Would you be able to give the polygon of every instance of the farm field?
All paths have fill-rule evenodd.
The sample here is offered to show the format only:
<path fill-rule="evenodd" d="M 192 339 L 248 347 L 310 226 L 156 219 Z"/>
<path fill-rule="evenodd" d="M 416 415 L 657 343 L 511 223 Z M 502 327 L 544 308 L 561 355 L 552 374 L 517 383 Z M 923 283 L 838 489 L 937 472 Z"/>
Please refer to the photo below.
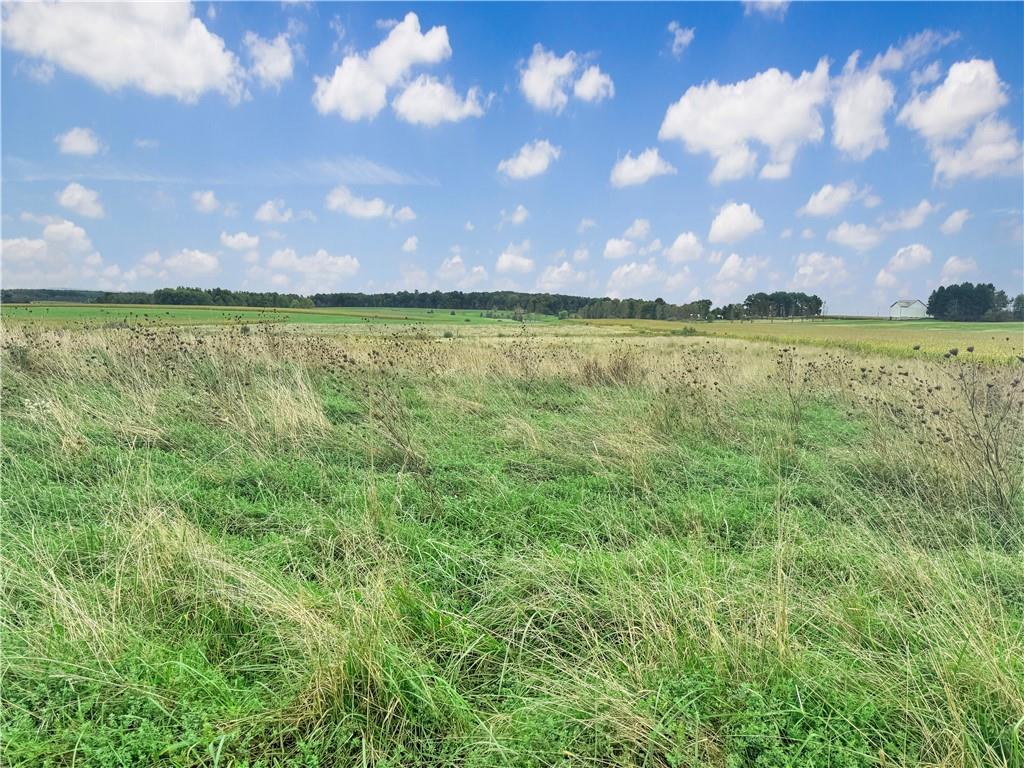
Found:
<path fill-rule="evenodd" d="M 972 345 L 977 355 L 996 360 L 1007 360 L 1024 353 L 1024 323 L 948 322 L 931 320 L 893 321 L 882 319 L 861 319 L 789 320 L 775 320 L 696 322 L 688 324 L 700 334 L 794 344 L 807 343 L 866 352 L 915 357 L 917 352 L 929 354 L 943 354 L 952 348 L 964 349 Z M 642 320 L 592 320 L 588 322 L 600 325 L 625 325 L 645 333 L 669 333 L 680 328 L 680 323 L 672 321 Z"/>
<path fill-rule="evenodd" d="M 48 323 L 58 325 L 102 325 L 106 324 L 151 325 L 210 325 L 272 323 L 303 324 L 397 324 L 420 323 L 516 323 L 511 317 L 485 317 L 477 310 L 437 310 L 398 308 L 355 308 L 297 309 L 201 306 L 65 304 L 33 303 L 29 304 L 7 304 L 0 308 L 0 317 L 7 322 Z M 554 318 L 542 315 L 527 315 L 527 322 L 552 322 Z"/>
<path fill-rule="evenodd" d="M 22 322 L 5 307 L 2 339 L 3 602 L 2 759 L 4 766 L 808 766 L 1020 766 L 1024 760 L 1024 421 L 1020 362 L 981 353 L 909 358 L 869 351 L 660 333 L 662 326 L 570 323 L 420 323 L 192 324 L 205 310 L 177 310 L 182 323 L 104 327 L 110 318 L 82 326 L 79 306 L 62 321 Z"/>

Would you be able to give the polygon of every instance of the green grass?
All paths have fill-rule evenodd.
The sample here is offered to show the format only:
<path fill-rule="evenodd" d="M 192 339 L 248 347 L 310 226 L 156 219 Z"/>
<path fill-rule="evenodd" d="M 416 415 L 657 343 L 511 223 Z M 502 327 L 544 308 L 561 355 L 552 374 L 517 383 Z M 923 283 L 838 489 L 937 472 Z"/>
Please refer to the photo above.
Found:
<path fill-rule="evenodd" d="M 798 421 L 772 349 L 673 339 L 605 340 L 579 328 L 573 339 L 422 336 L 402 330 L 372 337 L 210 329 L 140 333 L 116 329 L 5 337 L 3 387 L 3 595 L 2 764 L 9 766 L 411 766 L 1021 766 L 1024 702 L 1024 509 L 1001 507 L 940 442 L 921 451 L 915 431 L 874 410 L 874 398 L 899 404 L 903 378 L 863 383 L 863 398 L 830 383 L 848 369 L 837 358 L 813 357 L 816 385 L 797 397 Z M 913 376 L 946 378 L 922 361 Z"/>
<path fill-rule="evenodd" d="M 4 321 L 56 325 L 91 325 L 118 324 L 141 325 L 213 325 L 267 323 L 308 324 L 487 324 L 516 322 L 509 313 L 502 317 L 485 317 L 482 312 L 474 310 L 440 310 L 393 308 L 266 309 L 242 307 L 225 308 L 195 306 L 137 305 L 58 304 L 34 303 L 29 305 L 7 304 L 0 308 L 0 316 Z M 545 315 L 529 314 L 524 317 L 529 322 L 554 322 L 555 318 Z"/>

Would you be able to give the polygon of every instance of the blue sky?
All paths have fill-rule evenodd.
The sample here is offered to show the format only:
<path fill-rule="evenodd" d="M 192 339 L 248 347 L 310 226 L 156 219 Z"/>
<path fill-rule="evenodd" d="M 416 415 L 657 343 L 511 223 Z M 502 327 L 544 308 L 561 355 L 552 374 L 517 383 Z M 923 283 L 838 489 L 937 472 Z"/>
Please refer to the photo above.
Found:
<path fill-rule="evenodd" d="M 899 296 L 922 297 L 940 282 L 983 279 L 1016 294 L 1022 289 L 1022 84 L 1024 80 L 1024 6 L 1018 3 L 566 4 L 200 4 L 172 6 L 4 6 L 2 93 L 3 284 L 8 287 L 69 287 L 132 290 L 179 284 L 287 291 L 514 288 L 582 294 L 734 301 L 756 290 L 802 289 L 824 296 L 829 311 L 874 314 Z"/>

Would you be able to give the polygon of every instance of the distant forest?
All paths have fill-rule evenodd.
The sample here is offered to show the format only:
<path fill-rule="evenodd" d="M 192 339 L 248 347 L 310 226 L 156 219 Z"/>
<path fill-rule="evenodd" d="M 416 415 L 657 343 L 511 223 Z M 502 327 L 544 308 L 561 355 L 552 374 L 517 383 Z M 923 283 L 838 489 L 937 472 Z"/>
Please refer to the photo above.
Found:
<path fill-rule="evenodd" d="M 555 315 L 559 317 L 685 320 L 816 317 L 822 315 L 823 301 L 819 296 L 798 292 L 759 292 L 748 295 L 744 302 L 715 307 L 710 300 L 702 299 L 683 304 L 672 304 L 660 298 L 653 300 L 600 298 L 555 294 L 506 291 L 474 292 L 450 291 L 373 293 L 324 293 L 307 296 L 287 293 L 235 291 L 219 288 L 176 287 L 159 289 L 152 292 L 112 292 L 50 289 L 2 289 L 0 300 L 4 303 L 26 303 L 44 301 L 114 304 L 236 306 L 277 308 L 380 307 L 472 310 Z M 1024 319 L 1024 294 L 1011 301 L 1006 293 L 989 284 L 963 284 L 937 288 L 928 301 L 928 313 L 939 320 L 999 320 Z"/>
<path fill-rule="evenodd" d="M 702 299 L 683 304 L 673 304 L 658 298 L 654 300 L 602 298 L 543 293 L 526 293 L 510 291 L 475 292 L 450 291 L 374 293 L 328 293 L 309 296 L 271 292 L 260 293 L 213 288 L 178 287 L 158 289 L 152 292 L 110 292 L 42 289 L 4 289 L 0 298 L 5 303 L 24 303 L 43 301 L 120 304 L 234 306 L 278 308 L 379 307 L 476 310 L 553 315 L 562 317 L 685 320 L 703 320 L 711 318 L 741 319 L 751 317 L 815 317 L 821 314 L 823 303 L 820 297 L 798 292 L 755 293 L 748 296 L 745 302 L 714 308 L 710 300 Z"/>

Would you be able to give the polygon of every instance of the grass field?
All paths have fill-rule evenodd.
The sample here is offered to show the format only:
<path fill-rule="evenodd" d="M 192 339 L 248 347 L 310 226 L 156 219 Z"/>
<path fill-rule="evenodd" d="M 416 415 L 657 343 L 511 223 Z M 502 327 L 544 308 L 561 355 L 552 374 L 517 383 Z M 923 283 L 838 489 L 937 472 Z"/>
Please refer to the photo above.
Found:
<path fill-rule="evenodd" d="M 796 344 L 809 343 L 821 346 L 840 347 L 852 350 L 910 357 L 919 352 L 927 354 L 943 354 L 952 348 L 964 349 L 973 345 L 977 354 L 995 360 L 1008 361 L 1024 353 L 1024 323 L 948 322 L 931 320 L 899 321 L 864 319 L 828 320 L 775 320 L 697 322 L 689 325 L 702 335 L 719 336 Z M 590 322 L 609 325 L 623 325 L 647 333 L 670 333 L 681 326 L 678 322 L 635 320 L 599 320 Z"/>
<path fill-rule="evenodd" d="M 438 310 L 395 308 L 266 309 L 262 308 L 200 306 L 61 304 L 34 303 L 30 304 L 7 304 L 0 308 L 0 316 L 7 322 L 47 323 L 60 326 L 131 325 L 214 325 L 268 323 L 307 324 L 396 324 L 423 323 L 436 324 L 469 323 L 476 324 L 517 322 L 511 317 L 484 317 L 480 311 L 464 310 Z M 554 318 L 544 315 L 525 315 L 526 322 L 553 322 Z"/>
<path fill-rule="evenodd" d="M 726 768 L 897 766 L 1021 766 L 1024 762 L 1024 421 L 1020 366 L 969 353 L 909 358 L 872 351 L 651 333 L 579 323 L 343 324 L 328 328 L 282 324 L 84 326 L 69 322 L 4 322 L 2 341 L 2 755 L 4 766 L 719 766 Z"/>

